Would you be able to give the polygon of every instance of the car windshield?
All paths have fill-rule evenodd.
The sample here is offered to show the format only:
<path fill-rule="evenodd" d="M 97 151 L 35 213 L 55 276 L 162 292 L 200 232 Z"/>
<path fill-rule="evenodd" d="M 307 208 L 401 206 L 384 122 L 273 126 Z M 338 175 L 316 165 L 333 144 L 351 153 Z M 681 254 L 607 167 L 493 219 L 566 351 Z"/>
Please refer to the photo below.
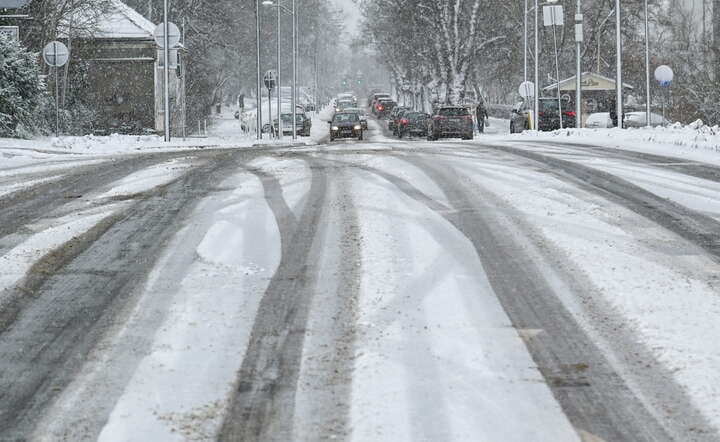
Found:
<path fill-rule="evenodd" d="M 442 116 L 465 116 L 470 114 L 466 108 L 456 107 L 458 108 L 441 108 L 439 111 L 439 115 Z"/>
<path fill-rule="evenodd" d="M 540 104 L 539 108 L 540 112 L 557 112 L 558 108 L 558 104 L 557 100 L 540 100 Z"/>
<path fill-rule="evenodd" d="M 285 123 L 290 123 L 292 120 L 292 114 L 288 113 L 289 114 L 281 114 L 282 121 Z M 301 122 L 303 121 L 303 116 L 300 114 L 296 114 L 296 122 L 300 123 Z"/>
<path fill-rule="evenodd" d="M 364 115 L 364 111 L 360 109 L 356 108 L 346 108 L 344 111 L 344 112 L 349 113 L 354 113 L 360 115 Z"/>
<path fill-rule="evenodd" d="M 411 113 L 407 115 L 407 119 L 414 121 L 421 120 L 427 117 L 426 116 L 424 113 Z"/>
<path fill-rule="evenodd" d="M 341 113 L 334 116 L 333 122 L 337 123 L 350 122 L 355 122 L 359 121 L 359 118 L 357 114 L 353 113 Z"/>

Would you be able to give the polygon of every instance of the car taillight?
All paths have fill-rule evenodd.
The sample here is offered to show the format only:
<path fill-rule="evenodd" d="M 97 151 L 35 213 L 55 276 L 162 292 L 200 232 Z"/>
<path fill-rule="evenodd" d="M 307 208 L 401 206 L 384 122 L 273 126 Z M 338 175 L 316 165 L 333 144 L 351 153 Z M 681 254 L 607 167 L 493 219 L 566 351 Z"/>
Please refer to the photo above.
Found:
<path fill-rule="evenodd" d="M 384 109 L 385 108 L 381 105 L 378 106 L 378 111 L 383 111 Z"/>
<path fill-rule="evenodd" d="M 401 119 L 401 124 L 409 124 L 409 120 L 407 119 Z"/>
<path fill-rule="evenodd" d="M 472 120 L 472 115 L 465 115 L 464 118 L 467 119 Z"/>
<path fill-rule="evenodd" d="M 565 115 L 572 117 L 576 117 L 576 113 L 574 111 L 570 111 L 565 113 L 567 114 Z"/>
<path fill-rule="evenodd" d="M 438 115 L 431 117 L 435 120 L 441 120 L 446 118 L 443 116 Z"/>
<path fill-rule="evenodd" d="M 538 113 L 540 116 L 544 116 L 545 114 L 545 112 L 542 112 L 542 111 Z"/>

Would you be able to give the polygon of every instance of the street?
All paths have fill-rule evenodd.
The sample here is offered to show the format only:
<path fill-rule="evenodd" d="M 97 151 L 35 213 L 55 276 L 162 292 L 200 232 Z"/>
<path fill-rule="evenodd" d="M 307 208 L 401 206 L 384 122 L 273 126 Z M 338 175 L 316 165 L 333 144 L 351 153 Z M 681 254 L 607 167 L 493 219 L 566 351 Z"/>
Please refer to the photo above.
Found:
<path fill-rule="evenodd" d="M 56 157 L 0 172 L 0 440 L 449 441 L 718 441 L 720 364 L 718 276 L 720 268 L 720 166 L 619 149 L 537 140 L 488 141 L 478 134 L 473 142 L 392 139 L 373 119 L 367 139 L 295 147 L 206 148 L 84 159 Z"/>

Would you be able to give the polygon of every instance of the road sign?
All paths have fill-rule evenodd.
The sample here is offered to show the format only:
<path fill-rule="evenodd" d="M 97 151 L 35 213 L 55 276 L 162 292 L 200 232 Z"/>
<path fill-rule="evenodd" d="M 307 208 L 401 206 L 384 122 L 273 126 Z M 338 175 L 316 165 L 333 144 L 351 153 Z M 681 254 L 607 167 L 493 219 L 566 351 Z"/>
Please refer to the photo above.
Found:
<path fill-rule="evenodd" d="M 669 66 L 665 65 L 660 65 L 662 66 L 657 67 L 655 71 L 655 78 L 658 83 L 662 86 L 667 86 L 671 84 L 674 78 L 674 74 L 672 70 Z"/>
<path fill-rule="evenodd" d="M 44 47 L 43 52 L 43 58 L 46 63 L 47 64 L 52 67 L 62 67 L 68 62 L 69 58 L 69 51 L 67 47 L 62 43 L 58 41 L 52 41 Z"/>
<path fill-rule="evenodd" d="M 169 47 L 172 48 L 176 47 L 179 44 L 181 36 L 180 32 L 177 26 L 174 23 L 170 22 L 168 24 L 168 37 Z M 164 48 L 164 24 L 162 23 L 157 25 L 154 31 L 154 38 L 156 43 L 160 48 Z"/>
<path fill-rule="evenodd" d="M 273 70 L 268 70 L 265 74 L 263 79 L 265 86 L 268 90 L 273 90 L 276 86 L 277 73 Z"/>
<path fill-rule="evenodd" d="M 564 26 L 564 20 L 563 9 L 562 5 L 548 5 L 543 7 L 543 20 L 544 26 Z"/>
<path fill-rule="evenodd" d="M 520 84 L 518 91 L 521 97 L 525 98 L 529 98 L 534 97 L 535 93 L 535 87 L 533 82 L 527 81 L 525 81 Z"/>

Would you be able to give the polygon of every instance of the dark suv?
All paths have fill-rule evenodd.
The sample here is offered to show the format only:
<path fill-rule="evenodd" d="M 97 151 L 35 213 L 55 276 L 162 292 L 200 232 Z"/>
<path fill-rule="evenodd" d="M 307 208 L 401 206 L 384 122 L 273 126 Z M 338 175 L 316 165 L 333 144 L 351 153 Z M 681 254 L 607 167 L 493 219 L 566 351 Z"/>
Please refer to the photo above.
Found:
<path fill-rule="evenodd" d="M 441 138 L 446 138 L 459 137 L 465 140 L 473 139 L 473 120 L 472 116 L 467 108 L 460 106 L 442 106 L 435 111 L 428 123 L 427 140 L 432 141 Z"/>
<path fill-rule="evenodd" d="M 560 129 L 560 119 L 558 111 L 558 99 L 554 97 L 544 97 L 539 99 L 539 114 L 537 124 L 538 130 L 543 131 L 550 131 Z M 526 103 L 520 103 L 513 109 L 511 117 L 510 128 L 511 133 L 521 132 L 530 128 L 529 117 L 532 114 L 533 100 Z M 562 107 L 563 112 L 562 121 L 563 128 L 574 128 L 576 124 L 576 113 L 572 110 L 571 103 L 567 100 L 562 100 Z"/>

